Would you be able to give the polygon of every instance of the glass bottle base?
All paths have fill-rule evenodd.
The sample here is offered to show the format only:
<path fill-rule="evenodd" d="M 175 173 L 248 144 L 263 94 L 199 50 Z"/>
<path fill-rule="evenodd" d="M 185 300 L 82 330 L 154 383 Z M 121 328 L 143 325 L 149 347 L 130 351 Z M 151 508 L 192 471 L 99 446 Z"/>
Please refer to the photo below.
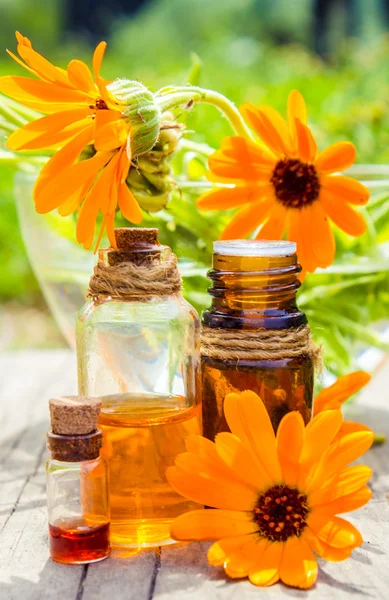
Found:
<path fill-rule="evenodd" d="M 63 560 L 56 558 L 50 557 L 51 560 L 56 563 L 60 564 L 73 565 L 77 565 L 90 564 L 100 562 L 104 560 L 110 556 L 110 552 L 109 551 L 106 555 L 98 557 L 94 559 L 93 558 L 86 560 Z"/>
<path fill-rule="evenodd" d="M 144 548 L 167 545 L 178 543 L 170 537 L 170 527 L 173 521 L 172 519 L 151 519 L 149 520 L 139 520 L 127 521 L 124 523 L 111 523 L 111 529 L 110 538 L 111 546 L 115 548 Z"/>

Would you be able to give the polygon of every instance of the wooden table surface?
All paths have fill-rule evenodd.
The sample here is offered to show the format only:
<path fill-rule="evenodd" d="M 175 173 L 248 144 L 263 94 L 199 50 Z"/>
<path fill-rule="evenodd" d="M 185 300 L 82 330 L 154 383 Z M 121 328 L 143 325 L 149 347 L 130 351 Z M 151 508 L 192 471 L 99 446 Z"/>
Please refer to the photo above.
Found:
<path fill-rule="evenodd" d="M 375 472 L 372 482 L 374 497 L 368 505 L 353 515 L 351 519 L 361 530 L 365 540 L 362 547 L 354 551 L 351 559 L 341 563 L 321 563 L 317 584 L 308 593 L 278 584 L 268 589 L 255 588 L 247 580 L 229 581 L 225 579 L 222 569 L 209 567 L 206 560 L 207 543 L 177 545 L 126 556 L 115 553 L 105 561 L 89 566 L 64 566 L 51 562 L 48 557 L 45 482 L 45 434 L 48 428 L 48 397 L 60 394 L 72 394 L 76 392 L 75 356 L 68 350 L 28 351 L 0 354 L 0 600 L 82 600 L 102 599 L 117 600 L 186 599 L 244 600 L 260 597 L 266 599 L 303 598 L 346 600 L 350 598 L 389 599 L 389 444 L 375 447 L 365 456 L 364 462 L 372 466 Z M 360 397 L 349 418 L 364 422 L 379 432 L 389 434 L 389 366 L 385 365 Z"/>

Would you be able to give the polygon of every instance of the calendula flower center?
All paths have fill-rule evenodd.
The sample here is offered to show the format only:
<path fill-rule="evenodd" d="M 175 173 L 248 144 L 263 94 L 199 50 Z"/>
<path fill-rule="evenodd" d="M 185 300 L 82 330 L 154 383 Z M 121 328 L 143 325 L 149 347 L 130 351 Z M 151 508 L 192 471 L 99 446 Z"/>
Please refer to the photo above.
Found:
<path fill-rule="evenodd" d="M 282 159 L 275 166 L 271 179 L 277 199 L 287 208 L 300 208 L 312 204 L 318 197 L 320 189 L 320 184 L 315 165 L 304 163 L 297 159 Z"/>
<path fill-rule="evenodd" d="M 259 497 L 256 507 L 254 509 L 254 520 L 258 525 L 260 534 L 272 541 L 284 541 L 292 536 L 299 536 L 306 525 L 306 518 L 308 513 L 307 496 L 297 489 L 289 487 L 285 485 L 278 485 L 269 489 Z"/>
<path fill-rule="evenodd" d="M 98 98 L 96 101 L 95 105 L 96 109 L 101 110 L 108 110 L 108 107 L 106 103 L 102 98 Z"/>

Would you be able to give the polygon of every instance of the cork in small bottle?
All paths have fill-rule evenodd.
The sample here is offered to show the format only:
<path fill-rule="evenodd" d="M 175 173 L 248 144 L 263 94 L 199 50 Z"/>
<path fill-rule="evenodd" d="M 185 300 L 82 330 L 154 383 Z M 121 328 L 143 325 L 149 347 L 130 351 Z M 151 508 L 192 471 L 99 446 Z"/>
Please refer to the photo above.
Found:
<path fill-rule="evenodd" d="M 78 462 L 97 458 L 102 444 L 102 433 L 97 426 L 101 405 L 101 399 L 81 396 L 53 397 L 49 402 L 52 431 L 47 434 L 47 444 L 53 459 L 69 462 Z"/>
<path fill-rule="evenodd" d="M 108 265 L 115 266 L 124 262 L 131 262 L 139 266 L 148 266 L 160 263 L 163 246 L 161 246 L 158 240 L 158 229 L 154 228 L 117 228 L 114 230 L 117 249 L 110 248 L 101 252 L 100 259 L 107 261 Z"/>

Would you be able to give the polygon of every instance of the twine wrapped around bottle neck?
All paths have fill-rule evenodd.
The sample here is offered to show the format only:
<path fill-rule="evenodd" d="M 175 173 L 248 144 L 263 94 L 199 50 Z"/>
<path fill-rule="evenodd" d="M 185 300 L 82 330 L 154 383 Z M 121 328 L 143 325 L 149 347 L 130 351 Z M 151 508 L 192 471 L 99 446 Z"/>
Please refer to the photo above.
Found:
<path fill-rule="evenodd" d="M 315 345 L 312 338 L 309 326 L 305 325 L 292 329 L 272 329 L 236 330 L 203 326 L 201 337 L 201 356 L 226 361 L 239 361 L 243 360 L 268 361 L 297 358 L 310 355 L 316 368 L 320 370 L 322 349 Z"/>
<path fill-rule="evenodd" d="M 87 296 L 97 301 L 105 297 L 121 300 L 130 300 L 136 297 L 166 296 L 179 293 L 181 289 L 181 276 L 177 264 L 177 258 L 173 253 L 160 262 L 147 265 L 139 265 L 132 262 L 124 262 L 113 265 L 107 265 L 100 261 L 96 265 L 90 281 Z"/>

